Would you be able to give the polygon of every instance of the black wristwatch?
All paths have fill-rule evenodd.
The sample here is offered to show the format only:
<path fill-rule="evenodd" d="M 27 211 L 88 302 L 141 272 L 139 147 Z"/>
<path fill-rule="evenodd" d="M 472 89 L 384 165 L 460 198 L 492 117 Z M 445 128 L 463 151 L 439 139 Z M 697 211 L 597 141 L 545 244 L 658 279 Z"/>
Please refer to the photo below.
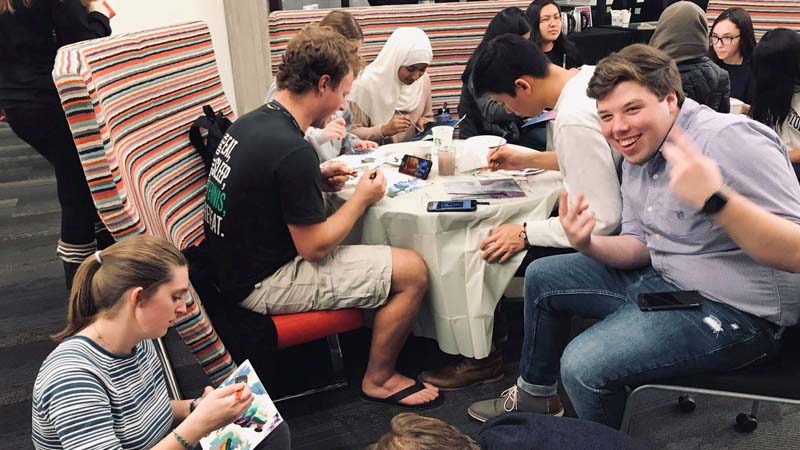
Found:
<path fill-rule="evenodd" d="M 189 412 L 190 414 L 196 409 L 197 399 L 195 398 L 190 401 L 189 408 Z"/>
<path fill-rule="evenodd" d="M 710 215 L 714 214 L 718 212 L 726 205 L 728 201 L 728 197 L 723 193 L 721 191 L 717 191 L 708 198 L 701 209 L 701 212 Z"/>

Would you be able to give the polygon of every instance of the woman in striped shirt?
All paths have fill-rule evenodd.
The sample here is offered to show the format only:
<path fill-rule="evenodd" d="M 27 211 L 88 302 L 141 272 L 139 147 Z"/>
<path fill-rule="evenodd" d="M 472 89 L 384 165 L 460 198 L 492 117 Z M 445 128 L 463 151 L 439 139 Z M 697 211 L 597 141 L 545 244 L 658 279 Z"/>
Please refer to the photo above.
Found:
<path fill-rule="evenodd" d="M 207 387 L 203 397 L 190 401 L 171 401 L 168 396 L 161 366 L 151 339 L 163 336 L 176 319 L 186 311 L 185 298 L 189 285 L 187 262 L 182 254 L 166 241 L 146 236 L 135 236 L 123 240 L 85 260 L 78 269 L 70 298 L 67 327 L 54 338 L 63 341 L 45 360 L 38 374 L 33 390 L 32 437 L 35 449 L 171 449 L 180 450 L 192 448 L 204 435 L 236 419 L 250 406 L 253 398 L 247 384 L 234 384 L 217 390 Z M 242 395 L 234 395 L 241 388 Z"/>

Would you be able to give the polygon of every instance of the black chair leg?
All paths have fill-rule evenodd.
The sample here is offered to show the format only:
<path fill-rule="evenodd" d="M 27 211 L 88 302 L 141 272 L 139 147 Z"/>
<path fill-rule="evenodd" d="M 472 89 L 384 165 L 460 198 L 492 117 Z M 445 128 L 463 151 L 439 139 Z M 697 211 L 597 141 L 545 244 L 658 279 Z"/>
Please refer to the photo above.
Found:
<path fill-rule="evenodd" d="M 677 408 L 682 412 L 689 413 L 693 412 L 696 408 L 696 403 L 692 396 L 688 394 L 681 394 L 678 398 Z"/>
<path fill-rule="evenodd" d="M 736 423 L 735 428 L 738 432 L 745 433 L 749 433 L 753 431 L 757 428 L 758 424 L 757 417 L 760 402 L 754 399 L 750 414 L 744 413 L 739 413 L 736 418 Z"/>

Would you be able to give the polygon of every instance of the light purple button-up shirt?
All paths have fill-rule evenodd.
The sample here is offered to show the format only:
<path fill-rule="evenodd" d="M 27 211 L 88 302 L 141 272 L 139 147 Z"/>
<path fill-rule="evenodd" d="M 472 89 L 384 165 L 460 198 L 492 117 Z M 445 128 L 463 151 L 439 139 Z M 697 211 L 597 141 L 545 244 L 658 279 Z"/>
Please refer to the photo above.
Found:
<path fill-rule="evenodd" d="M 708 216 L 681 202 L 668 188 L 670 166 L 663 157 L 660 149 L 651 160 L 640 166 L 624 162 L 622 187 L 623 208 L 622 215 L 622 235 L 632 236 L 646 244 L 650 252 L 652 266 L 665 280 L 682 289 L 696 289 L 708 298 L 785 326 L 796 323 L 800 314 L 800 275 L 764 266 L 746 255 L 724 230 Z M 787 156 L 787 150 L 773 130 L 741 115 L 721 114 L 686 98 L 675 123 L 685 130 L 701 151 L 719 164 L 725 183 L 766 210 L 800 224 L 800 187 Z"/>

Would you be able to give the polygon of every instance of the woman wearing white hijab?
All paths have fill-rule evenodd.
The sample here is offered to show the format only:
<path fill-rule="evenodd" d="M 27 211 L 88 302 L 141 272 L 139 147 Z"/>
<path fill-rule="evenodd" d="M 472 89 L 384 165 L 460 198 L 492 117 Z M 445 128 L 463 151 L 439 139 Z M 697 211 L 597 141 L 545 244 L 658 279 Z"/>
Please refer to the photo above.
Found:
<path fill-rule="evenodd" d="M 405 141 L 412 137 L 428 123 L 432 121 L 431 88 L 430 79 L 426 71 L 432 60 L 432 49 L 427 35 L 420 28 L 397 28 L 389 38 L 377 57 L 354 83 L 350 98 L 350 105 L 353 127 L 351 132 L 362 139 L 385 143 Z"/>

